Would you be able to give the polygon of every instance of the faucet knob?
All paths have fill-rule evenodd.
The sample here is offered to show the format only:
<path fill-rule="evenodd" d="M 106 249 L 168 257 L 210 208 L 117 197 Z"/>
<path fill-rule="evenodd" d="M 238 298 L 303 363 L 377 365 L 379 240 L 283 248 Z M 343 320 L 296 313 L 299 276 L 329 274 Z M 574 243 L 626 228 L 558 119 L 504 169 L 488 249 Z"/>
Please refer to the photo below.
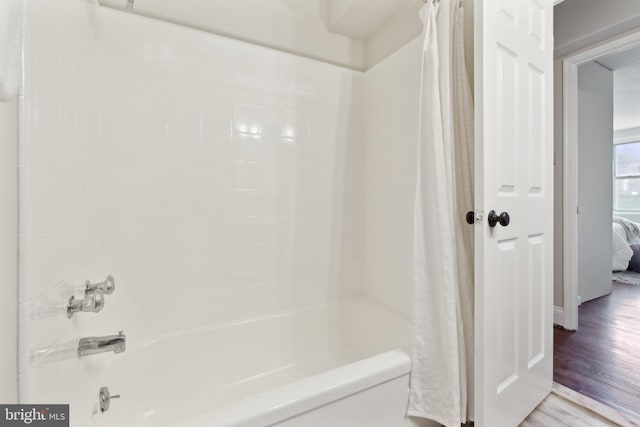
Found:
<path fill-rule="evenodd" d="M 121 398 L 120 397 L 120 395 L 110 395 L 110 391 L 109 391 L 108 387 L 101 387 L 100 391 L 99 392 L 99 401 L 100 409 L 103 413 L 109 409 L 111 399 Z"/>
<path fill-rule="evenodd" d="M 108 295 L 112 294 L 115 290 L 115 281 L 114 276 L 108 275 L 106 279 L 102 282 L 96 283 L 91 284 L 88 280 L 85 285 L 85 295 L 89 295 L 99 291 L 104 294 Z"/>
<path fill-rule="evenodd" d="M 88 295 L 83 299 L 77 301 L 74 296 L 71 296 L 68 302 L 67 307 L 67 317 L 72 318 L 74 313 L 81 311 L 84 312 L 92 312 L 96 313 L 101 311 L 104 306 L 105 302 L 103 293 L 97 290 L 95 293 Z"/>

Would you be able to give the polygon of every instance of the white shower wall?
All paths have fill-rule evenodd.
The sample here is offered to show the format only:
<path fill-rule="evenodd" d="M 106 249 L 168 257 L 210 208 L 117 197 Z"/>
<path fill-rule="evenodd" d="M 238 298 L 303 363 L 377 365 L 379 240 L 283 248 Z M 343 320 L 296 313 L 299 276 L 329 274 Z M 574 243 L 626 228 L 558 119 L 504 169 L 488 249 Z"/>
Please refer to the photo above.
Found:
<path fill-rule="evenodd" d="M 411 315 L 412 278 L 413 270 L 413 212 L 416 180 L 419 119 L 421 41 L 417 38 L 366 72 L 365 77 L 365 233 L 365 295 L 380 304 L 406 315 Z"/>
<path fill-rule="evenodd" d="M 0 402 L 13 403 L 17 401 L 17 361 L 16 357 L 17 347 L 17 309 L 18 253 L 17 249 L 18 203 L 17 165 L 18 149 L 18 102 L 16 98 L 7 102 L 0 102 L 0 198 L 2 205 L 0 212 L 0 289 L 2 293 L 2 298 L 0 304 L 0 325 L 2 325 L 2 333 L 1 337 L 3 344 L 0 350 Z"/>
<path fill-rule="evenodd" d="M 112 334 L 123 329 L 127 335 L 127 352 L 164 335 L 357 296 L 363 292 L 364 232 L 363 73 L 96 6 L 93 2 L 76 0 L 29 0 L 25 44 L 26 82 L 21 114 L 20 188 L 21 206 L 20 241 L 20 361 L 22 401 L 68 402 L 75 395 L 98 392 L 87 379 L 95 369 L 106 369 L 106 358 L 76 359 L 73 351 L 79 337 Z M 69 321 L 63 307 L 72 293 L 81 298 L 85 280 L 102 281 L 108 273 L 115 277 L 116 287 L 101 313 L 78 313 Z M 47 362 L 68 358 L 65 367 Z"/>

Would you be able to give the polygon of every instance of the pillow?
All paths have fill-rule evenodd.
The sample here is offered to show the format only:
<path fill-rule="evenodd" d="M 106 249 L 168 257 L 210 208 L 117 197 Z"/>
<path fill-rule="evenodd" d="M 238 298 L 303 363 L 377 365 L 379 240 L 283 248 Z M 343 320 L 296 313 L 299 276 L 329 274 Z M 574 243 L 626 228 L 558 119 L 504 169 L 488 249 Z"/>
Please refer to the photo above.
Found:
<path fill-rule="evenodd" d="M 612 241 L 612 271 L 624 271 L 628 269 L 630 260 L 633 255 L 633 252 L 628 243 L 624 237 L 624 230 L 618 231 L 615 227 L 620 225 L 615 223 L 613 224 Z"/>
<path fill-rule="evenodd" d="M 629 262 L 628 270 L 629 270 L 640 273 L 640 244 L 635 244 L 630 246 L 633 252 L 633 254 Z"/>

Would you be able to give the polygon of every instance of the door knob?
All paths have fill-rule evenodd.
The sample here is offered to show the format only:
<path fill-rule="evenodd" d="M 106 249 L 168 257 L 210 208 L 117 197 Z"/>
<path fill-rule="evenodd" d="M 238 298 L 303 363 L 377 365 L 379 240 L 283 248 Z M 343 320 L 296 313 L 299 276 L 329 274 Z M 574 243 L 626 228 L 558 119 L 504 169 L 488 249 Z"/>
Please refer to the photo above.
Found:
<path fill-rule="evenodd" d="M 494 228 L 498 222 L 501 226 L 505 227 L 509 225 L 510 221 L 510 217 L 508 213 L 506 212 L 502 212 L 502 213 L 498 215 L 495 210 L 493 210 L 489 212 L 488 217 L 488 222 L 490 227 Z"/>
<path fill-rule="evenodd" d="M 467 224 L 472 225 L 475 223 L 475 215 L 474 211 L 468 211 L 466 214 L 466 220 Z"/>

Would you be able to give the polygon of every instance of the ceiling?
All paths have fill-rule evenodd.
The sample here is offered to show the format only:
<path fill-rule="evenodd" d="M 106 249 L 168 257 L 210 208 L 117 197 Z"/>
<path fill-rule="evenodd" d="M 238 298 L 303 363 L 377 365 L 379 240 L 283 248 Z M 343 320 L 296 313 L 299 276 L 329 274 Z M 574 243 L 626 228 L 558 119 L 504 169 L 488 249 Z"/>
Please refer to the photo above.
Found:
<path fill-rule="evenodd" d="M 359 40 L 365 40 L 369 37 L 394 15 L 412 2 L 411 0 L 326 0 L 327 14 L 327 25 L 329 31 Z"/>
<path fill-rule="evenodd" d="M 601 58 L 596 62 L 614 71 L 614 130 L 620 130 L 640 127 L 640 47 L 635 48 Z"/>

